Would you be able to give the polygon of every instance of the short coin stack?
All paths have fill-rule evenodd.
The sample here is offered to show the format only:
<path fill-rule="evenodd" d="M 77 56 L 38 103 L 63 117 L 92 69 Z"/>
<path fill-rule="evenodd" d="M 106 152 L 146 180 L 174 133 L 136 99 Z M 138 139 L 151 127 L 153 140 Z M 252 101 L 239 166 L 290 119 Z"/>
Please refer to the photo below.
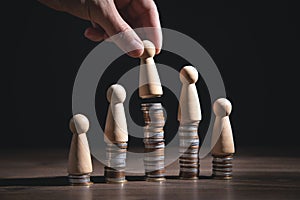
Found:
<path fill-rule="evenodd" d="M 165 148 L 164 139 L 164 132 L 163 128 L 165 124 L 165 121 L 163 109 L 161 103 L 148 103 L 146 104 L 142 104 L 142 109 L 145 123 L 144 130 L 144 139 L 145 151 L 144 162 L 146 178 L 147 181 L 154 181 L 158 182 L 165 181 L 164 154 L 164 146 Z"/>
<path fill-rule="evenodd" d="M 229 156 L 219 157 L 214 156 L 213 159 L 213 177 L 219 179 L 232 179 L 232 169 L 233 165 L 232 163 L 233 159 L 233 155 L 227 155 Z"/>
<path fill-rule="evenodd" d="M 107 183 L 122 183 L 126 182 L 125 175 L 126 161 L 127 143 L 110 144 L 108 143 L 106 147 L 106 151 L 107 165 L 104 169 L 105 170 L 104 175 Z"/>
<path fill-rule="evenodd" d="M 180 173 L 179 175 L 181 179 L 197 179 L 199 174 L 199 160 L 198 155 L 199 147 L 198 126 L 199 122 L 194 122 L 186 124 L 182 125 L 182 123 L 179 128 L 179 133 L 180 143 L 179 152 L 181 156 L 179 158 L 180 169 Z"/>

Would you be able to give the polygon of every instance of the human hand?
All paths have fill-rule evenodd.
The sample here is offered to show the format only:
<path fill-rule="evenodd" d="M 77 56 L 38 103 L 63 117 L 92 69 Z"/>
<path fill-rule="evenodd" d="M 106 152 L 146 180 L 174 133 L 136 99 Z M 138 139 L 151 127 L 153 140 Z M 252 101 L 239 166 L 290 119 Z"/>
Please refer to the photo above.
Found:
<path fill-rule="evenodd" d="M 159 16 L 156 5 L 153 0 L 38 0 L 55 9 L 67 12 L 83 19 L 90 20 L 95 26 L 87 28 L 84 34 L 90 40 L 98 42 L 108 38 L 117 34 L 121 35 L 115 39 L 112 37 L 112 41 L 116 43 L 119 47 L 133 57 L 138 57 L 142 55 L 144 47 L 140 38 L 132 29 L 146 27 L 154 27 L 150 33 L 144 33 L 145 39 L 151 40 L 154 44 L 156 48 L 156 55 L 160 52 L 162 40 Z"/>

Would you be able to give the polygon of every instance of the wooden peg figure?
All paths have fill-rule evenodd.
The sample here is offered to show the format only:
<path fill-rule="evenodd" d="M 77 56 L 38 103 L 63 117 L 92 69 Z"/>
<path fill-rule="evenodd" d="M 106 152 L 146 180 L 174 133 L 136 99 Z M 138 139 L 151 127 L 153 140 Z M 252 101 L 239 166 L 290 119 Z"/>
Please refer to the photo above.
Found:
<path fill-rule="evenodd" d="M 150 98 L 159 97 L 163 95 L 163 92 L 158 72 L 153 58 L 155 55 L 155 51 L 156 51 L 155 47 L 153 43 L 147 40 L 143 40 L 144 47 L 144 51 L 141 57 L 140 58 L 140 62 L 139 83 L 139 96 L 144 99 L 146 98 Z"/>
<path fill-rule="evenodd" d="M 107 100 L 108 100 L 110 104 L 107 115 L 105 129 L 105 141 L 108 143 L 120 143 L 127 142 L 128 140 L 128 134 L 126 118 L 123 104 L 126 98 L 126 92 L 124 88 L 120 85 L 119 84 L 115 84 L 110 87 L 107 92 Z"/>
<path fill-rule="evenodd" d="M 217 141 L 214 146 L 212 150 L 213 162 L 213 177 L 220 179 L 232 179 L 232 165 L 233 155 L 235 152 L 232 129 L 231 126 L 229 116 L 232 110 L 232 106 L 229 100 L 224 98 L 220 98 L 214 102 L 213 106 L 213 110 L 216 117 L 213 129 L 212 138 L 212 142 Z"/>
<path fill-rule="evenodd" d="M 88 141 L 86 135 L 89 128 L 89 121 L 84 115 L 80 114 L 76 114 L 70 121 L 70 129 L 73 134 L 72 139 L 69 155 L 68 165 L 69 181 L 71 185 L 88 185 L 92 184 L 90 180 L 90 173 L 92 173 L 92 164 L 90 151 Z"/>
<path fill-rule="evenodd" d="M 197 82 L 198 78 L 198 72 L 194 67 L 190 66 L 186 66 L 181 69 L 180 74 L 180 81 L 182 82 L 182 86 L 179 103 L 178 114 L 178 121 L 182 124 L 186 123 L 190 123 L 194 121 L 199 121 L 202 119 L 200 103 L 197 90 L 195 83 Z"/>

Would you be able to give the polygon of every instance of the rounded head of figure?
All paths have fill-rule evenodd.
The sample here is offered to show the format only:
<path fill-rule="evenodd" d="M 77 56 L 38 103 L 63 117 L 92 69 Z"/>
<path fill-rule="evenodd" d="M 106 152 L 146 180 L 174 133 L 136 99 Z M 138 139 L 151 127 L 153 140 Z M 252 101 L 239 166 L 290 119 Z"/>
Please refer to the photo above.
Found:
<path fill-rule="evenodd" d="M 143 40 L 144 50 L 143 54 L 142 54 L 141 58 L 145 58 L 154 57 L 155 55 L 156 50 L 155 46 L 151 41 L 147 40 Z"/>
<path fill-rule="evenodd" d="M 70 129 L 74 134 L 76 133 L 78 134 L 87 133 L 87 132 L 89 128 L 89 121 L 86 116 L 85 116 L 81 114 L 77 114 L 75 115 L 74 115 L 70 121 L 69 125 Z"/>
<path fill-rule="evenodd" d="M 232 106 L 230 102 L 230 101 L 225 98 L 219 98 L 221 99 L 217 99 L 214 103 L 213 106 L 213 110 L 216 116 L 221 117 L 229 116 L 232 110 Z"/>
<path fill-rule="evenodd" d="M 179 75 L 180 81 L 184 84 L 192 84 L 197 82 L 198 78 L 198 73 L 197 69 L 192 66 L 187 66 L 183 67 L 180 71 L 180 77 Z"/>
<path fill-rule="evenodd" d="M 122 86 L 118 84 L 113 84 L 115 85 L 111 85 L 107 91 L 107 100 L 111 103 L 123 103 L 125 101 L 126 97 L 126 92 L 123 86 Z"/>

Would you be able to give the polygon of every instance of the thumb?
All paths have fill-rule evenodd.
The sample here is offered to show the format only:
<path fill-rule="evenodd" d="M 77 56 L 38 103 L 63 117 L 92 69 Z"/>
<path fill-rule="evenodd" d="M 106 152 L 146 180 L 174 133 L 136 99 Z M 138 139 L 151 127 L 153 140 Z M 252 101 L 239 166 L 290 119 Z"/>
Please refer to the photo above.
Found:
<path fill-rule="evenodd" d="M 110 4 L 109 7 L 107 4 L 105 10 L 102 10 L 103 14 L 102 16 L 97 15 L 99 12 L 95 11 L 95 12 L 90 11 L 91 19 L 102 27 L 106 33 L 110 38 L 116 45 L 130 56 L 133 57 L 139 57 L 142 55 L 144 47 L 142 41 L 132 28 L 123 20 L 114 4 Z M 94 17 L 93 13 L 97 14 Z"/>

